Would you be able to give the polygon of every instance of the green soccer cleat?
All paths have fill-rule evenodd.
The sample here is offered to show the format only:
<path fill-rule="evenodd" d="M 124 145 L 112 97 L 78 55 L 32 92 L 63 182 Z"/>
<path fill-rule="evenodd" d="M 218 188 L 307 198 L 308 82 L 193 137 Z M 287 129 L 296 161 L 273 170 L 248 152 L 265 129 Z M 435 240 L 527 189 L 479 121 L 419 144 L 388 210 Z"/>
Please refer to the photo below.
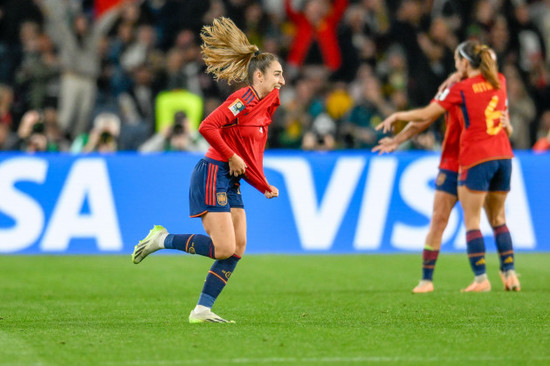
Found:
<path fill-rule="evenodd" d="M 226 320 L 220 317 L 214 313 L 207 307 L 205 310 L 199 311 L 192 310 L 189 316 L 189 323 L 195 324 L 196 323 L 230 323 L 234 324 L 236 322 L 232 320 Z"/>
<path fill-rule="evenodd" d="M 136 264 L 140 263 L 144 258 L 160 249 L 164 248 L 163 244 L 164 240 L 168 234 L 167 230 L 163 226 L 159 225 L 155 225 L 150 231 L 149 234 L 134 247 L 134 251 L 132 255 L 132 262 Z"/>

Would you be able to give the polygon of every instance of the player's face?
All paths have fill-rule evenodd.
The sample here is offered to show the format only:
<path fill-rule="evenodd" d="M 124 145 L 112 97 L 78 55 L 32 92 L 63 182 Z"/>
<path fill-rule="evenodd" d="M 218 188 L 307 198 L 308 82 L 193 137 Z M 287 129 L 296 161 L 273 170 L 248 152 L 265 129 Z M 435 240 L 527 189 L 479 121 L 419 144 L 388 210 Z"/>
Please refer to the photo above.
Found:
<path fill-rule="evenodd" d="M 260 75 L 259 80 L 259 87 L 257 88 L 262 97 L 268 94 L 275 88 L 280 89 L 284 84 L 285 86 L 285 81 L 281 64 L 277 61 L 273 61 L 266 70 L 266 72 Z"/>
<path fill-rule="evenodd" d="M 457 50 L 454 55 L 455 65 L 456 70 L 461 74 L 464 75 L 466 74 L 466 66 L 465 62 L 466 60 L 461 57 L 458 52 Z"/>

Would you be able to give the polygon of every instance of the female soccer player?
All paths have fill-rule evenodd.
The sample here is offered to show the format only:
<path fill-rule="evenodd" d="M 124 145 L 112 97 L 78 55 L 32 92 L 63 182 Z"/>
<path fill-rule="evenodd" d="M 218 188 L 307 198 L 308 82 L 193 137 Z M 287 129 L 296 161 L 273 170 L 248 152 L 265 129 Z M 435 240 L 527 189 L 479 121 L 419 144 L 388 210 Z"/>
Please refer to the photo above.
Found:
<path fill-rule="evenodd" d="M 501 122 L 501 117 L 506 108 L 507 95 L 504 76 L 498 74 L 495 62 L 488 47 L 473 41 L 468 41 L 459 45 L 455 52 L 455 65 L 459 73 L 466 75 L 466 79 L 459 82 L 444 91 L 437 100 L 426 107 L 404 112 L 396 112 L 382 122 L 379 128 L 389 131 L 394 122 L 401 120 L 421 121 L 434 119 L 443 113 L 457 107 L 461 109 L 460 123 L 462 130 L 460 138 L 459 159 L 460 172 L 458 196 L 464 211 L 465 223 L 467 231 L 467 245 L 470 263 L 475 274 L 474 282 L 463 291 L 474 292 L 490 291 L 491 287 L 485 271 L 485 247 L 479 227 L 480 223 L 481 209 L 485 206 L 489 220 L 493 228 L 501 262 L 501 274 L 506 290 L 520 291 L 520 286 L 514 267 L 513 248 L 510 234 L 506 225 L 504 207 L 505 200 L 510 187 L 512 150 L 506 133 Z"/>
<path fill-rule="evenodd" d="M 161 225 L 155 225 L 146 237 L 136 245 L 132 257 L 133 263 L 139 263 L 148 255 L 160 249 L 174 249 L 209 257 L 215 260 L 208 274 L 196 307 L 189 314 L 190 323 L 218 322 L 223 323 L 230 322 L 214 314 L 211 309 L 245 251 L 246 243 L 246 218 L 243 202 L 239 188 L 241 178 L 263 193 L 267 199 L 278 197 L 278 189 L 268 183 L 263 171 L 263 155 L 267 138 L 268 127 L 274 112 L 279 105 L 279 88 L 285 84 L 282 67 L 276 56 L 269 53 L 260 53 L 257 46 L 251 45 L 246 37 L 230 19 L 222 17 L 214 20 L 213 25 L 204 27 L 201 34 L 203 42 L 202 53 L 208 72 L 213 74 L 216 79 L 226 79 L 229 83 L 247 80 L 248 85 L 231 95 L 200 124 L 199 131 L 211 145 L 204 158 L 199 161 L 192 174 L 189 195 L 191 217 L 200 217 L 208 236 L 197 234 L 170 234 Z"/>

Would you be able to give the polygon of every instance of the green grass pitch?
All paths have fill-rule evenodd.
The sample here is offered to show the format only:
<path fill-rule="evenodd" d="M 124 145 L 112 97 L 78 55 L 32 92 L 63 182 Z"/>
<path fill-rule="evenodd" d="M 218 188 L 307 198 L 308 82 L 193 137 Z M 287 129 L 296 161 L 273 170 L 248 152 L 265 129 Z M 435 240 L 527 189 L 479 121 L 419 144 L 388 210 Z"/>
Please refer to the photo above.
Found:
<path fill-rule="evenodd" d="M 0 365 L 108 365 L 361 365 L 365 364 L 396 365 L 550 365 L 550 254 L 518 253 L 515 258 L 522 285 L 521 293 L 503 292 L 498 273 L 496 254 L 488 255 L 488 271 L 493 287 L 491 293 L 463 294 L 459 290 L 469 284 L 472 278 L 466 255 L 441 254 L 435 273 L 436 293 L 416 295 L 410 293 L 420 276 L 420 255 L 320 255 L 306 256 L 258 255 L 244 257 L 213 310 L 223 317 L 236 320 L 237 324 L 188 324 L 187 317 L 196 301 L 211 261 L 205 258 L 186 255 L 153 255 L 137 266 L 132 264 L 129 256 L 0 256 Z"/>

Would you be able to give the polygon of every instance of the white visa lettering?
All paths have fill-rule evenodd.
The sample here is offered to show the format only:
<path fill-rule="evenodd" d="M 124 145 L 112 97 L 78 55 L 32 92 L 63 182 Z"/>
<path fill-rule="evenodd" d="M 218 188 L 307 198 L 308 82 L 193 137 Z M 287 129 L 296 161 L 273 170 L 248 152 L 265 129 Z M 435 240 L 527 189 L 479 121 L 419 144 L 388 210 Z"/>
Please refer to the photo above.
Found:
<path fill-rule="evenodd" d="M 96 238 L 98 249 L 102 251 L 120 251 L 123 247 L 108 171 L 104 159 L 80 159 L 74 163 L 64 185 L 41 244 L 41 249 L 48 252 L 55 251 L 66 251 L 72 238 Z M 86 199 L 89 205 L 90 212 L 85 214 L 81 213 L 81 209 Z"/>
<path fill-rule="evenodd" d="M 421 250 L 425 245 L 424 241 L 429 229 L 429 223 L 432 215 L 434 195 L 434 190 L 428 183 L 435 178 L 438 172 L 438 164 L 440 160 L 440 156 L 428 156 L 430 157 L 421 158 L 408 165 L 401 176 L 399 187 L 400 196 L 406 204 L 417 212 L 426 217 L 426 224 L 413 226 L 398 222 L 394 225 L 391 241 L 392 245 L 396 248 L 408 250 Z M 459 217 L 456 206 L 452 212 L 446 229 L 443 236 L 443 242 L 449 240 L 456 231 L 457 226 L 459 223 Z"/>
<path fill-rule="evenodd" d="M 307 250 L 327 250 L 331 248 L 356 188 L 365 164 L 365 158 L 359 157 L 347 157 L 338 159 L 322 199 L 318 205 L 311 167 L 304 158 L 266 158 L 263 165 L 282 174 L 289 193 L 289 197 L 302 247 Z"/>
<path fill-rule="evenodd" d="M 382 241 L 394 184 L 395 176 L 398 163 L 397 159 L 393 157 L 381 157 L 379 158 L 371 158 L 369 162 L 367 176 L 354 241 L 354 248 L 358 250 L 374 250 L 380 248 Z"/>
<path fill-rule="evenodd" d="M 32 157 L 20 157 L 6 160 L 0 164 L 0 211 L 15 221 L 15 225 L 10 228 L 0 228 L 0 253 L 9 253 L 22 250 L 32 245 L 39 237 L 42 231 L 45 219 L 42 207 L 31 197 L 15 188 L 15 183 L 23 181 L 29 181 L 34 183 L 41 184 L 45 181 L 48 166 L 45 160 Z"/>

